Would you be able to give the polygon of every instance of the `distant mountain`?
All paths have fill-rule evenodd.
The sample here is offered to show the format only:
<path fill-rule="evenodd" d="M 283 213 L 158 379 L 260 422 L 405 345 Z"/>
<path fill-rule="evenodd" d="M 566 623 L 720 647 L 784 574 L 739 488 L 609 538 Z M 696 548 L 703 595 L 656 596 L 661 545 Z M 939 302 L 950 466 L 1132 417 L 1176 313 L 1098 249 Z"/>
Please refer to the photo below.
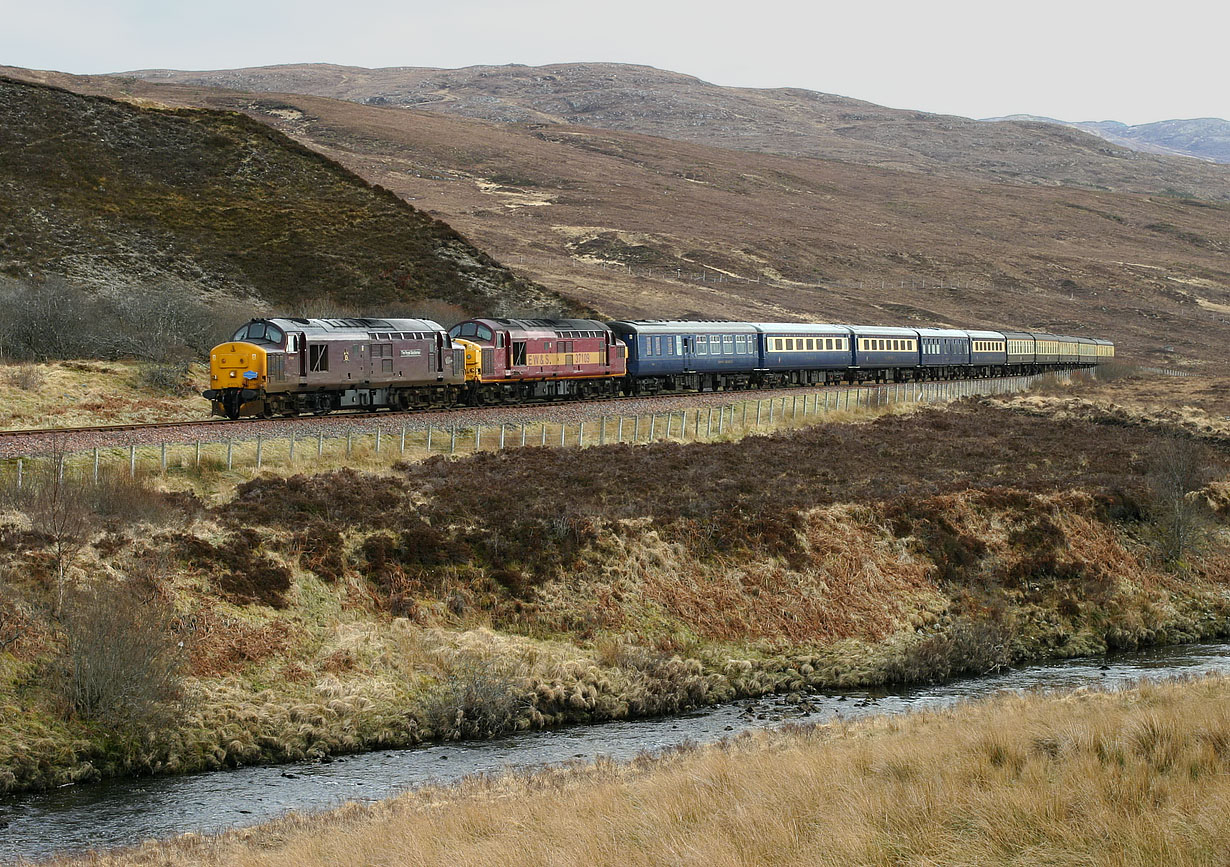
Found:
<path fill-rule="evenodd" d="M 189 286 L 204 296 L 248 298 L 284 305 L 306 300 L 344 302 L 355 306 L 440 299 L 474 311 L 559 304 L 544 288 L 513 275 L 449 227 L 272 128 L 238 113 L 192 109 L 158 110 L 0 77 L 0 103 L 6 107 L 0 129 L 0 272 L 16 277 L 63 276 L 75 284 L 106 291 L 129 291 L 153 285 Z"/>
<path fill-rule="evenodd" d="M 1230 121 L 1218 118 L 1177 119 L 1137 125 L 1129 125 L 1116 121 L 1084 122 L 1072 122 L 1034 115 L 1012 115 L 1004 117 L 986 119 L 990 121 L 1033 121 L 1066 126 L 1089 132 L 1115 144 L 1138 151 L 1156 154 L 1185 156 L 1230 165 Z"/>
<path fill-rule="evenodd" d="M 1149 193 L 1166 192 L 1230 201 L 1230 171 L 1184 159 L 1148 154 L 1061 125 L 1011 122 L 990 124 L 973 119 L 886 108 L 859 100 L 799 89 L 724 88 L 687 75 L 644 66 L 601 63 L 572 63 L 533 67 L 514 65 L 440 69 L 405 67 L 374 69 L 317 64 L 291 65 L 202 72 L 146 70 L 122 74 L 143 81 L 227 88 L 244 91 L 310 94 L 380 106 L 407 107 L 507 124 L 560 124 L 641 133 L 712 146 L 831 160 L 946 176 L 973 174 L 1005 181 Z"/>

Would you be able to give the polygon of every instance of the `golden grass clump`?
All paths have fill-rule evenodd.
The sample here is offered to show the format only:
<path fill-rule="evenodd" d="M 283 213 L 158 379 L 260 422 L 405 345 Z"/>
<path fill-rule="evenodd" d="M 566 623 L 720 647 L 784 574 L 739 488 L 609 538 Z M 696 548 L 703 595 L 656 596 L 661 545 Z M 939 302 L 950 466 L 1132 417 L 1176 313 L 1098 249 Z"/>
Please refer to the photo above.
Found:
<path fill-rule="evenodd" d="M 289 817 L 264 826 L 206 838 L 193 836 L 88 860 L 96 864 L 356 865 L 373 863 L 475 865 L 608 864 L 823 864 L 980 863 L 1221 864 L 1230 845 L 1224 806 L 1230 796 L 1230 678 L 1215 676 L 1114 691 L 1081 690 L 1069 693 L 1006 694 L 947 710 L 758 733 L 726 743 L 623 765 L 607 762 L 491 779 L 471 779 L 451 788 L 423 790 L 369 807 L 350 805 L 323 815 Z"/>

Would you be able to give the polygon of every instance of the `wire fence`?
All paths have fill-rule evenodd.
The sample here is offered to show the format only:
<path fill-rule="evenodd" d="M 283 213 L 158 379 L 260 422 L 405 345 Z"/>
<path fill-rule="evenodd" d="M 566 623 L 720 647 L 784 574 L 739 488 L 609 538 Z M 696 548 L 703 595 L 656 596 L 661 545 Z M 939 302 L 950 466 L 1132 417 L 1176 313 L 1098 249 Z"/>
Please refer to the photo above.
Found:
<path fill-rule="evenodd" d="M 129 445 L 8 458 L 0 463 L 0 483 L 21 489 L 36 468 L 55 460 L 59 473 L 96 481 L 104 475 L 199 475 L 221 472 L 250 476 L 273 469 L 297 471 L 355 466 L 387 465 L 400 460 L 418 460 L 435 455 L 461 455 L 523 447 L 581 448 L 619 443 L 639 444 L 662 441 L 705 442 L 812 424 L 834 414 L 886 411 L 899 405 L 943 403 L 974 396 L 1024 392 L 1044 380 L 1069 384 L 1073 372 L 1064 371 L 1033 375 L 980 380 L 807 388 L 793 395 L 766 397 L 745 393 L 726 404 L 639 414 L 604 414 L 582 421 L 539 421 L 485 425 L 455 424 L 414 429 L 404 422 L 399 430 L 382 427 L 357 427 L 338 433 L 264 435 Z"/>

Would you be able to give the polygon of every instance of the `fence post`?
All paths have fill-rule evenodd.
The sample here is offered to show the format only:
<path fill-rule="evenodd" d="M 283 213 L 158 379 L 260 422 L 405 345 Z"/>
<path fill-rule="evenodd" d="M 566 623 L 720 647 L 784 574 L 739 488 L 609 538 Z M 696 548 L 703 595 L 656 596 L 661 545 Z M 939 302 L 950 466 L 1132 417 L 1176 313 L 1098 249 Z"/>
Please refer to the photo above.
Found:
<path fill-rule="evenodd" d="M 632 437 L 632 441 L 635 445 L 639 440 L 639 431 L 641 420 L 641 416 L 638 414 L 635 418 L 634 429 Z"/>
<path fill-rule="evenodd" d="M 405 451 L 406 434 L 407 432 L 406 425 L 407 424 L 403 423 L 401 428 L 400 447 L 400 454 L 404 455 Z"/>
<path fill-rule="evenodd" d="M 426 452 L 430 455 L 432 447 L 433 431 L 433 425 L 429 423 L 426 440 Z"/>
<path fill-rule="evenodd" d="M 196 442 L 196 452 L 195 463 L 197 468 L 199 468 L 201 463 L 201 441 L 198 439 Z"/>
<path fill-rule="evenodd" d="M 672 422 L 673 422 L 673 410 L 669 410 L 667 414 L 666 426 L 666 430 L 664 435 L 665 439 L 670 439 Z"/>
<path fill-rule="evenodd" d="M 579 422 L 578 439 L 578 448 L 584 448 L 584 422 Z"/>
<path fill-rule="evenodd" d="M 617 443 L 622 443 L 623 430 L 624 424 L 624 418 L 621 414 L 618 418 L 617 431 Z"/>
<path fill-rule="evenodd" d="M 720 437 L 724 434 L 725 420 L 725 411 L 726 407 L 719 407 L 719 425 L 718 436 Z"/>
<path fill-rule="evenodd" d="M 23 461 L 20 457 L 17 461 L 17 487 L 19 491 L 23 488 Z"/>
<path fill-rule="evenodd" d="M 757 401 L 757 410 L 755 422 L 755 425 L 758 429 L 761 425 L 761 418 L 763 406 L 763 400 L 758 398 Z"/>
<path fill-rule="evenodd" d="M 599 445 L 605 445 L 606 415 L 603 413 L 600 417 L 600 422 Z"/>
<path fill-rule="evenodd" d="M 324 436 L 323 432 L 318 434 L 318 458 L 321 458 L 323 455 L 323 446 Z"/>
<path fill-rule="evenodd" d="M 540 446 L 545 447 L 546 446 L 547 436 L 547 422 L 543 421 L 541 424 L 541 441 Z"/>
<path fill-rule="evenodd" d="M 561 448 L 565 447 L 566 443 L 566 422 L 562 422 L 560 428 L 560 446 Z"/>
<path fill-rule="evenodd" d="M 481 450 L 481 432 L 482 426 L 480 424 L 475 426 L 474 430 L 475 434 L 475 440 L 474 451 L 477 452 Z"/>
<path fill-rule="evenodd" d="M 774 423 L 775 409 L 776 400 L 770 397 L 769 404 L 770 412 L 768 422 L 770 426 Z"/>
<path fill-rule="evenodd" d="M 346 455 L 348 459 L 351 457 L 352 451 L 352 431 L 347 430 L 347 434 L 346 451 Z"/>
<path fill-rule="evenodd" d="M 233 467 L 233 440 L 229 439 L 227 441 L 227 470 L 230 471 Z M 132 456 L 133 458 L 133 465 L 135 468 L 135 451 Z"/>
<path fill-rule="evenodd" d="M 526 428 L 527 426 L 525 422 L 522 421 L 520 431 L 520 446 L 525 448 L 526 444 Z"/>
<path fill-rule="evenodd" d="M 706 439 L 712 439 L 712 422 L 713 408 L 711 405 L 708 409 L 707 418 Z"/>
<path fill-rule="evenodd" d="M 505 448 L 506 434 L 506 426 L 504 422 L 501 422 L 500 426 L 499 449 L 502 450 Z"/>
<path fill-rule="evenodd" d="M 165 475 L 166 471 L 166 443 L 164 442 L 160 444 L 160 473 Z M 61 473 L 62 471 L 62 464 L 61 466 Z"/>
<path fill-rule="evenodd" d="M 135 478 L 136 456 L 136 448 L 135 444 L 130 444 L 130 478 Z M 228 470 L 230 468 L 228 462 Z"/>
<path fill-rule="evenodd" d="M 451 426 L 450 447 L 450 454 L 455 454 L 456 450 L 456 425 L 455 423 Z"/>
<path fill-rule="evenodd" d="M 746 431 L 747 425 L 747 421 L 748 403 L 744 399 L 742 409 L 742 419 L 741 424 L 742 428 Z"/>
<path fill-rule="evenodd" d="M 295 431 L 291 431 L 289 439 L 288 456 L 288 462 L 293 465 L 294 459 L 294 451 L 296 439 Z"/>
<path fill-rule="evenodd" d="M 382 429 L 378 425 L 375 432 L 375 451 L 377 456 L 379 456 L 381 448 Z"/>
<path fill-rule="evenodd" d="M 99 451 L 98 447 L 94 447 L 93 452 L 93 479 L 94 483 L 97 483 L 99 479 Z"/>
<path fill-rule="evenodd" d="M 649 443 L 653 441 L 655 437 L 656 425 L 656 413 L 651 413 L 650 427 L 648 439 Z"/>

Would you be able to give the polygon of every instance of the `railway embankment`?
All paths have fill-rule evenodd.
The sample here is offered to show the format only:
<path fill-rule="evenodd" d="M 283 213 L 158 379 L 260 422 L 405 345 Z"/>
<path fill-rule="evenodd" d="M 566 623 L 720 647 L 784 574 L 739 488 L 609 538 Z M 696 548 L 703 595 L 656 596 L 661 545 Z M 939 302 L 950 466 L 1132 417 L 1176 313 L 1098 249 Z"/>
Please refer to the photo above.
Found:
<path fill-rule="evenodd" d="M 1223 515 L 1230 454 L 1222 441 L 1096 417 L 1053 417 L 970 401 L 951 407 L 713 443 L 516 449 L 407 463 L 379 475 L 350 470 L 253 479 L 220 504 L 115 478 L 91 489 L 91 524 L 67 506 L 83 498 L 51 482 L 5 504 L 0 609 L 0 789 L 17 790 L 120 774 L 163 773 L 297 759 L 569 723 L 670 713 L 739 696 L 944 678 L 1035 659 L 1208 638 L 1230 634 L 1230 552 Z"/>

